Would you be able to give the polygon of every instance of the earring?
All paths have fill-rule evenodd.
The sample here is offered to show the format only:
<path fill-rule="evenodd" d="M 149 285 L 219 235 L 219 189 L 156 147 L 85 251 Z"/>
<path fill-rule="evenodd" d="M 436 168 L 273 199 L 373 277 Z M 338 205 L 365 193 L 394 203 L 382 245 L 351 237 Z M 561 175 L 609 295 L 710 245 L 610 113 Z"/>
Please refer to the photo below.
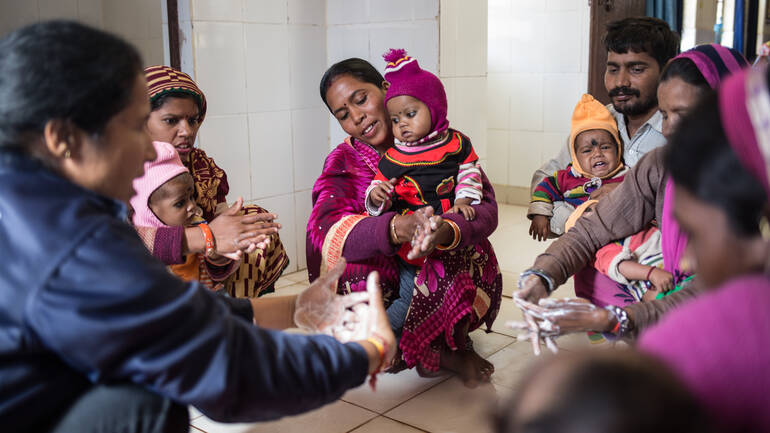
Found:
<path fill-rule="evenodd" d="M 762 216 L 759 222 L 759 228 L 762 239 L 766 240 L 770 240 L 770 222 L 767 217 L 768 216 Z"/>
<path fill-rule="evenodd" d="M 65 159 L 67 159 L 71 158 L 71 153 L 70 149 L 66 149 L 63 156 L 64 156 Z"/>

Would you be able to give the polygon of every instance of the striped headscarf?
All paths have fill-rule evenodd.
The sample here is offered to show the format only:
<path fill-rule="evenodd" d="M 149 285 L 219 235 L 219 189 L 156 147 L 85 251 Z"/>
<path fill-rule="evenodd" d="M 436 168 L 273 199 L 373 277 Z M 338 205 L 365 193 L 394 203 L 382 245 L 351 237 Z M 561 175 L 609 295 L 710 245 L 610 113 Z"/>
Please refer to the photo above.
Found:
<path fill-rule="evenodd" d="M 707 44 L 697 46 L 676 56 L 673 60 L 681 58 L 687 58 L 694 62 L 694 63 L 712 89 L 716 89 L 721 80 L 726 76 L 747 67 L 749 64 L 743 54 L 733 49 L 717 44 Z"/>
<path fill-rule="evenodd" d="M 151 102 L 166 94 L 185 94 L 192 95 L 199 106 L 200 114 L 200 122 L 202 122 L 206 113 L 206 101 L 205 96 L 190 76 L 183 72 L 179 71 L 167 66 L 158 65 L 145 68 L 144 72 L 147 80 L 149 97 Z"/>

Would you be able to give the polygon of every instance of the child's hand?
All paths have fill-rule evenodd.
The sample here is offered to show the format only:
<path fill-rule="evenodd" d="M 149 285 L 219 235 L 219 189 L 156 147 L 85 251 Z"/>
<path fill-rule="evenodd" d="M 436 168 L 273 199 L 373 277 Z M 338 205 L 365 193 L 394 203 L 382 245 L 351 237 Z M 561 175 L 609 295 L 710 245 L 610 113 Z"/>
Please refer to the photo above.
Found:
<path fill-rule="evenodd" d="M 642 297 L 642 302 L 649 302 L 654 301 L 657 297 L 658 294 L 662 292 L 652 287 L 646 291 Z"/>
<path fill-rule="evenodd" d="M 656 290 L 661 291 L 665 293 L 673 289 L 673 275 L 665 270 L 655 267 L 652 271 L 650 275 L 649 280 L 652 284 Z"/>
<path fill-rule="evenodd" d="M 471 205 L 465 204 L 456 204 L 446 212 L 451 213 L 460 213 L 464 216 L 466 220 L 470 221 L 475 219 L 475 209 Z"/>
<path fill-rule="evenodd" d="M 529 233 L 534 240 L 543 241 L 547 240 L 547 239 L 550 234 L 550 218 L 543 215 L 535 215 L 532 219 L 531 225 L 529 229 Z"/>
<path fill-rule="evenodd" d="M 383 203 L 391 198 L 394 191 L 394 186 L 397 180 L 394 177 L 387 182 L 381 182 L 372 189 L 370 193 L 370 200 L 374 205 L 379 207 Z"/>

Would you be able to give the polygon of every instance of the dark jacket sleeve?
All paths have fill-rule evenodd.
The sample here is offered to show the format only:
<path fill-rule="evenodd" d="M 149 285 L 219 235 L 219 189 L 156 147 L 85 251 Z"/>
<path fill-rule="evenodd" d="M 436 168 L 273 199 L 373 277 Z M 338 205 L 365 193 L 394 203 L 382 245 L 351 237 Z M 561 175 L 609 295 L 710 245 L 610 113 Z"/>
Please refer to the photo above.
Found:
<path fill-rule="evenodd" d="M 45 285 L 30 297 L 25 309 L 29 331 L 36 341 L 94 382 L 128 381 L 145 386 L 180 403 L 193 405 L 214 420 L 231 422 L 267 420 L 306 411 L 338 399 L 344 391 L 363 383 L 368 369 L 368 359 L 363 348 L 355 343 L 342 344 L 330 337 L 294 335 L 261 329 L 251 324 L 246 300 L 226 300 L 194 283 L 185 283 L 171 275 L 161 263 L 152 258 L 129 226 L 116 223 L 94 230 L 62 261 Z"/>

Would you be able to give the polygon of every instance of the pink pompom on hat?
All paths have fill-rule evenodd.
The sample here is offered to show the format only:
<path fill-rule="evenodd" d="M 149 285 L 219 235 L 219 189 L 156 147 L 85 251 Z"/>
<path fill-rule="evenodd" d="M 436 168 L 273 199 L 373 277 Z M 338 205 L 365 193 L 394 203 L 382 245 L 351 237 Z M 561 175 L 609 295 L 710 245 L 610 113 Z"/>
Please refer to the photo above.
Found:
<path fill-rule="evenodd" d="M 175 148 L 169 143 L 154 141 L 153 145 L 157 154 L 156 160 L 144 163 L 144 176 L 134 179 L 133 184 L 136 195 L 131 198 L 130 203 L 134 212 L 132 219 L 133 224 L 138 227 L 168 227 L 154 213 L 149 206 L 149 199 L 152 193 L 168 181 L 182 173 L 189 172 L 183 164 Z"/>
<path fill-rule="evenodd" d="M 391 49 L 382 56 L 387 63 L 385 70 L 384 77 L 389 84 L 385 98 L 385 103 L 392 98 L 404 95 L 412 96 L 425 104 L 429 109 L 431 116 L 431 132 L 419 142 L 423 142 L 433 138 L 447 130 L 449 126 L 447 118 L 447 100 L 444 87 L 440 80 L 432 73 L 420 68 L 417 59 L 408 56 L 404 49 Z"/>

